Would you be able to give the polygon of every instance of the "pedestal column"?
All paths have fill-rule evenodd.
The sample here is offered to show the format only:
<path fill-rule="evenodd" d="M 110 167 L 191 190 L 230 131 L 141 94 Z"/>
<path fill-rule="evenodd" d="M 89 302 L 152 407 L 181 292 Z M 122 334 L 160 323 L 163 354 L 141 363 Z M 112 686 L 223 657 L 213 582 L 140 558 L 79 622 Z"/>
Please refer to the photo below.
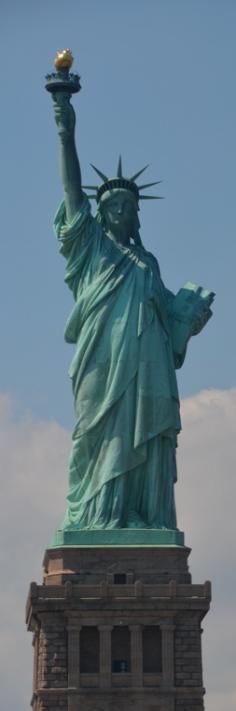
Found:
<path fill-rule="evenodd" d="M 131 664 L 132 686 L 138 687 L 143 685 L 143 675 L 142 652 L 142 629 L 141 625 L 130 625 L 129 629 L 131 633 Z"/>
<path fill-rule="evenodd" d="M 77 620 L 73 619 L 69 619 L 67 628 L 68 634 L 68 687 L 78 689 L 80 685 L 80 634 L 81 626 Z"/>
<path fill-rule="evenodd" d="M 100 686 L 104 688 L 105 687 L 107 688 L 111 686 L 111 632 L 114 626 L 108 625 L 101 625 L 98 627 L 100 634 Z"/>
<path fill-rule="evenodd" d="M 162 634 L 162 685 L 166 687 L 174 687 L 174 635 L 175 625 L 166 623 L 161 623 L 160 626 Z"/>
<path fill-rule="evenodd" d="M 34 633 L 33 642 L 34 653 L 33 674 L 33 693 L 36 691 L 38 683 L 38 666 L 39 646 L 39 632 L 38 630 Z"/>

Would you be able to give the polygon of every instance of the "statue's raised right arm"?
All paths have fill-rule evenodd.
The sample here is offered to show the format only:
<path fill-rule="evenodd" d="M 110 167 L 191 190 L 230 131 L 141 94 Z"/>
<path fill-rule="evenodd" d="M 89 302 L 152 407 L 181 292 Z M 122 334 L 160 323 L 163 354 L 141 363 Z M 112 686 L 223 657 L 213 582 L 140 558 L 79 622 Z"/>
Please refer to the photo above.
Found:
<path fill-rule="evenodd" d="M 53 102 L 55 118 L 58 129 L 58 133 L 60 141 L 60 171 L 64 192 L 66 215 L 68 222 L 72 221 L 82 202 L 83 196 L 81 182 L 81 175 L 80 166 L 75 143 L 75 128 L 76 118 L 74 108 L 70 103 L 68 94 L 61 92 L 53 93 Z"/>

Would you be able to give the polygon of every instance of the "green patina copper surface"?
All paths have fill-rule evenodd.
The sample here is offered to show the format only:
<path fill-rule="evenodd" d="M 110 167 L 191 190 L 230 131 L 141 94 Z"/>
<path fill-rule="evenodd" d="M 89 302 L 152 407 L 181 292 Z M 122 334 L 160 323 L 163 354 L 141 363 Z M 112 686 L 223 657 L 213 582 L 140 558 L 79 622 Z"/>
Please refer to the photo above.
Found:
<path fill-rule="evenodd" d="M 65 339 L 76 346 L 70 369 L 75 405 L 76 422 L 69 465 L 68 505 L 64 520 L 53 541 L 53 545 L 82 545 L 84 538 L 94 544 L 98 536 L 112 544 L 118 539 L 125 544 L 144 545 L 143 540 L 156 541 L 157 545 L 183 545 L 183 535 L 177 529 L 174 496 L 174 485 L 176 481 L 176 449 L 177 435 L 180 430 L 179 401 L 175 370 L 183 365 L 189 338 L 200 331 L 212 314 L 209 307 L 214 295 L 189 283 L 176 296 L 163 284 L 157 259 L 145 249 L 140 238 L 138 213 L 140 194 L 135 182 L 137 175 L 130 180 L 123 177 L 120 160 L 115 182 L 96 169 L 104 183 L 98 190 L 93 186 L 98 204 L 97 214 L 92 217 L 89 199 L 82 189 L 80 168 L 74 140 L 75 115 L 67 93 L 53 93 L 55 116 L 60 138 L 60 162 L 65 198 L 56 215 L 55 228 L 62 254 L 66 260 L 65 280 L 73 295 L 75 303 L 66 325 Z"/>
<path fill-rule="evenodd" d="M 52 539 L 50 547 L 72 546 L 113 547 L 148 547 L 153 546 L 166 547 L 184 546 L 184 533 L 178 530 L 151 530 L 147 528 L 143 529 L 129 529 L 113 528 L 115 529 L 83 530 L 75 530 L 58 529 Z"/>

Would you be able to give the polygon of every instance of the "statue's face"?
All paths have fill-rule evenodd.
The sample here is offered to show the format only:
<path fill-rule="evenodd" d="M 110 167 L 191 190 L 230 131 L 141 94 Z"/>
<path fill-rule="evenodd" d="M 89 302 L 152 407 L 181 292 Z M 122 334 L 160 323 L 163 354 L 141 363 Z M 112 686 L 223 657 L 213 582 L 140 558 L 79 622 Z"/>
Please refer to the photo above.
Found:
<path fill-rule="evenodd" d="M 106 230 L 112 234 L 116 240 L 121 242 L 124 244 L 128 244 L 134 228 L 134 220 L 137 213 L 137 205 L 133 196 L 129 194 L 127 190 L 118 190 L 104 200 L 103 207 L 103 215 L 105 219 Z"/>

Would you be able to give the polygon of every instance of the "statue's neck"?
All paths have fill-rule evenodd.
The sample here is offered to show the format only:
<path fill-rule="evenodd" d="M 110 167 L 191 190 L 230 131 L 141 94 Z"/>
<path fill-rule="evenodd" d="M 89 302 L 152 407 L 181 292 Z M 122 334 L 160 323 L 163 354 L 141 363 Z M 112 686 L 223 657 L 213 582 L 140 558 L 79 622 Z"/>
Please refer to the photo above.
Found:
<path fill-rule="evenodd" d="M 121 230 L 114 231 L 108 230 L 107 233 L 108 236 L 114 240 L 114 241 L 123 246 L 127 246 L 127 248 L 130 244 L 130 239 L 131 238 L 127 237 L 127 232 L 125 232 Z"/>

